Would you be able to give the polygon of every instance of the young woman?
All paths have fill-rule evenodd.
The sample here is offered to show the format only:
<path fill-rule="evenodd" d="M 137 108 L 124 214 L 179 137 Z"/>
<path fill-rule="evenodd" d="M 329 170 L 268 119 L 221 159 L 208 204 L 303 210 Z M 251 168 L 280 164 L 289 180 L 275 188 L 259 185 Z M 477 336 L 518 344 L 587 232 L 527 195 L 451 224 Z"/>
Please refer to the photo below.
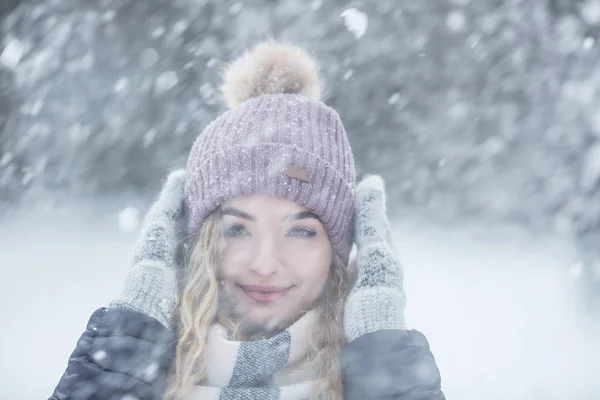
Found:
<path fill-rule="evenodd" d="M 394 252 L 386 211 L 384 184 L 379 176 L 367 177 L 356 186 L 353 154 L 338 114 L 319 100 L 320 90 L 314 59 L 296 47 L 269 41 L 260 44 L 228 67 L 223 92 L 231 110 L 212 122 L 193 144 L 186 170 L 170 173 L 160 196 L 147 215 L 122 296 L 92 316 L 51 399 L 187 399 L 370 399 L 443 400 L 439 372 L 424 335 L 405 326 L 401 267 Z M 353 241 L 358 246 L 356 259 L 348 262 Z M 177 256 L 180 243 L 186 243 L 185 260 Z M 180 223 L 188 226 L 182 238 Z"/>

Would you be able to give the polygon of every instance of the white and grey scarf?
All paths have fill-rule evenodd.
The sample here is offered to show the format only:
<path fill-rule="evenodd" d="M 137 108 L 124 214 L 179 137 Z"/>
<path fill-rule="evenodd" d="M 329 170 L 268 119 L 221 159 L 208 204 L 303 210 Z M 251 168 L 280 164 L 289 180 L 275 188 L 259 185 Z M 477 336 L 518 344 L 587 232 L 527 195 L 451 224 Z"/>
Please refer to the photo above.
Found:
<path fill-rule="evenodd" d="M 315 373 L 302 368 L 309 350 L 309 331 L 316 319 L 316 311 L 310 311 L 293 324 L 289 328 L 270 338 L 261 340 L 244 342 L 228 340 L 227 330 L 218 324 L 211 327 L 209 331 L 205 356 L 205 375 L 202 384 L 194 387 L 184 400 L 236 400 L 240 399 L 255 400 L 296 400 L 309 399 L 314 381 Z"/>

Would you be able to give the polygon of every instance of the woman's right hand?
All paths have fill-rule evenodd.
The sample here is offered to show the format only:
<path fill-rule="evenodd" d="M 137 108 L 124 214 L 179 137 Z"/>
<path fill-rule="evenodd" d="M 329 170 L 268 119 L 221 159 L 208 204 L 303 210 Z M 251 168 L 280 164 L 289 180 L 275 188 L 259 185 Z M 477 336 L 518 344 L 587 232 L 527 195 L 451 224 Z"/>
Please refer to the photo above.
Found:
<path fill-rule="evenodd" d="M 125 282 L 124 289 L 119 297 L 110 303 L 109 308 L 125 308 L 143 313 L 157 320 L 165 327 L 172 329 L 173 318 L 178 305 L 178 289 L 176 268 L 177 260 L 177 250 L 182 238 L 178 231 L 179 219 L 182 215 L 185 177 L 185 171 L 181 169 L 170 173 L 158 198 L 145 216 L 144 223 L 133 254 L 132 264 Z"/>

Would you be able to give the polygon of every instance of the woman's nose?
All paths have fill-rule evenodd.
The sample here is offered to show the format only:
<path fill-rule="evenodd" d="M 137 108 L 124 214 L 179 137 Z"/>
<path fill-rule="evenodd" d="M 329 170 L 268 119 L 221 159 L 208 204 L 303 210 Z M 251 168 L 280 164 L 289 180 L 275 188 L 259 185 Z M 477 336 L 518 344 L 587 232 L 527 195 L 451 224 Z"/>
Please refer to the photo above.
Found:
<path fill-rule="evenodd" d="M 277 272 L 281 267 L 281 265 L 278 253 L 278 247 L 275 240 L 267 239 L 259 241 L 257 250 L 250 264 L 250 269 L 255 273 L 262 276 L 270 276 Z"/>

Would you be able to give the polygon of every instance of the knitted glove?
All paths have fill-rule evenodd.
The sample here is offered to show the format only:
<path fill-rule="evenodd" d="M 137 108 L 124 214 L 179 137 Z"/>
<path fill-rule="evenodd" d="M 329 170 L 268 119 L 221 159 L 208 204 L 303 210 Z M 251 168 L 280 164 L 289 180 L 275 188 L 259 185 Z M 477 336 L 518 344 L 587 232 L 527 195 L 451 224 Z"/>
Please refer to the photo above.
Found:
<path fill-rule="evenodd" d="M 358 250 L 357 257 L 357 281 L 346 299 L 343 322 L 345 334 L 348 342 L 368 333 L 386 329 L 407 329 L 404 315 L 405 295 L 403 288 L 403 275 L 400 263 L 395 252 L 392 241 L 389 222 L 386 213 L 386 200 L 384 182 L 380 176 L 372 175 L 365 178 L 357 185 L 355 193 L 355 239 Z"/>
<path fill-rule="evenodd" d="M 178 305 L 178 288 L 176 268 L 179 218 L 182 212 L 185 170 L 178 170 L 170 173 L 158 198 L 146 215 L 141 232 L 134 250 L 132 261 L 132 266 L 125 281 L 124 289 L 119 297 L 109 304 L 108 308 L 124 308 L 140 312 L 157 320 L 168 329 L 172 329 L 173 317 Z"/>

